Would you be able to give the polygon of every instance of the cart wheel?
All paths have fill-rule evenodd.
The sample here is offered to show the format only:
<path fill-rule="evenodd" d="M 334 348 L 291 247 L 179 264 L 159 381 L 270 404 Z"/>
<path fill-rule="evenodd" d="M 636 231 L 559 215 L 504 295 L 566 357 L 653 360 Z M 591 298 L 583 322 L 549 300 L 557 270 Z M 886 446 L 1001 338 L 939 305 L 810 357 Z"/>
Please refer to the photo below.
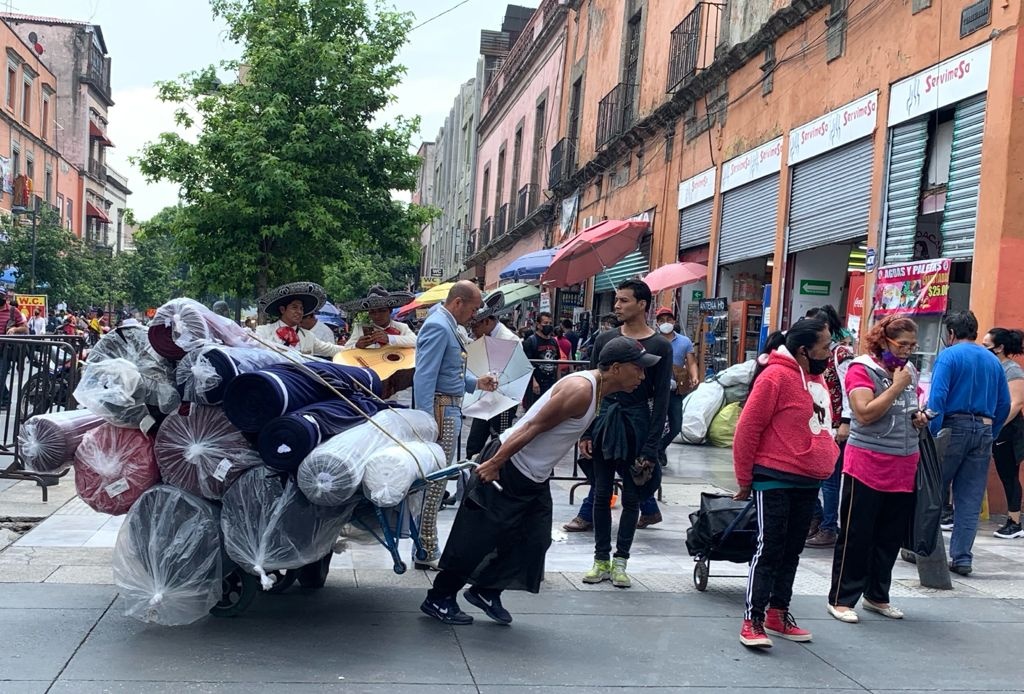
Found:
<path fill-rule="evenodd" d="M 282 569 L 270 571 L 267 575 L 274 578 L 274 585 L 266 592 L 270 594 L 279 594 L 284 592 L 295 583 L 298 577 L 298 572 L 295 570 L 286 570 Z"/>
<path fill-rule="evenodd" d="M 404 574 L 407 570 L 407 564 L 403 561 L 399 560 L 399 561 L 395 563 L 393 567 L 394 573 L 400 575 Z"/>
<path fill-rule="evenodd" d="M 301 568 L 297 573 L 298 581 L 303 588 L 312 589 L 317 589 L 322 588 L 325 584 L 328 573 L 331 560 L 333 556 L 333 551 L 321 559 Z"/>
<path fill-rule="evenodd" d="M 697 590 L 701 592 L 705 591 L 707 587 L 709 575 L 709 562 L 706 560 L 698 560 L 695 565 L 693 576 L 694 584 Z"/>
<path fill-rule="evenodd" d="M 258 582 L 255 577 L 237 567 L 222 578 L 222 596 L 220 601 L 210 610 L 210 614 L 220 617 L 232 617 L 242 613 L 250 606 L 258 591 Z"/>
<path fill-rule="evenodd" d="M 418 548 L 415 553 L 415 559 L 422 562 L 426 560 L 428 556 L 427 551 L 423 548 Z"/>

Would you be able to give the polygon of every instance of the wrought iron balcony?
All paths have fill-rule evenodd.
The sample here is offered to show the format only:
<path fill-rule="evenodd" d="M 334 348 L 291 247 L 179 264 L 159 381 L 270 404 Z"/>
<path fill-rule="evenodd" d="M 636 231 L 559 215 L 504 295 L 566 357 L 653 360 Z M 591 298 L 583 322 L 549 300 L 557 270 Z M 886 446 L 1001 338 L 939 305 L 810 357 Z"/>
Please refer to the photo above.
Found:
<path fill-rule="evenodd" d="M 478 250 L 485 248 L 491 241 L 492 217 L 487 217 L 480 228 L 478 239 L 479 239 Z"/>
<path fill-rule="evenodd" d="M 492 240 L 496 240 L 501 237 L 507 232 L 508 212 L 509 204 L 505 203 L 500 207 L 496 216 L 494 231 L 494 235 Z"/>
<path fill-rule="evenodd" d="M 624 132 L 633 124 L 634 114 L 633 104 L 635 89 L 635 85 L 624 83 L 619 83 L 599 101 L 598 110 L 596 148 L 600 149 Z"/>
<path fill-rule="evenodd" d="M 524 220 L 536 209 L 539 195 L 539 184 L 527 184 L 521 188 L 518 194 L 515 219 L 515 223 L 518 224 Z"/>
<path fill-rule="evenodd" d="M 465 257 L 468 258 L 474 255 L 477 251 L 478 229 L 468 232 L 466 243 L 465 252 Z"/>
<path fill-rule="evenodd" d="M 573 173 L 575 169 L 577 148 L 575 139 L 566 137 L 558 141 L 551 151 L 548 187 L 550 189 L 555 187 Z"/>
<path fill-rule="evenodd" d="M 718 44 L 720 24 L 724 3 L 705 0 L 699 2 L 671 32 L 670 39 L 667 90 L 670 94 L 677 89 L 688 79 L 713 62 L 715 48 Z"/>

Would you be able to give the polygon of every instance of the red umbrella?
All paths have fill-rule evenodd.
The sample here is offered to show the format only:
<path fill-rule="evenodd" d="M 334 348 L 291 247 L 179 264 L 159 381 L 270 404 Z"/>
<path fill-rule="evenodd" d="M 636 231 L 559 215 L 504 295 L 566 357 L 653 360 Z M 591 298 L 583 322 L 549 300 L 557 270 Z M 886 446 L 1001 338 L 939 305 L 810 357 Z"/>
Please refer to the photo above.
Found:
<path fill-rule="evenodd" d="M 703 264 L 692 262 L 678 262 L 660 267 L 646 275 L 643 280 L 650 288 L 652 292 L 656 292 L 668 289 L 672 289 L 705 279 L 707 275 L 707 267 Z"/>
<path fill-rule="evenodd" d="M 543 276 L 543 283 L 557 287 L 565 287 L 580 283 L 612 266 L 638 247 L 640 240 L 649 227 L 649 222 L 643 221 L 607 220 L 585 230 L 567 242 L 557 253 Z"/>

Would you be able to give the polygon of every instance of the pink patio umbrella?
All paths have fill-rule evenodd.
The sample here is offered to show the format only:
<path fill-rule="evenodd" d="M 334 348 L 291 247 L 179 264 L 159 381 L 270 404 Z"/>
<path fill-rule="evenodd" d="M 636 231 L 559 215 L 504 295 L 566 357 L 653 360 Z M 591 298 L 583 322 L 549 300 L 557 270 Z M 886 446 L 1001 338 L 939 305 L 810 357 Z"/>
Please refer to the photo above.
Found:
<path fill-rule="evenodd" d="M 669 289 L 673 289 L 688 284 L 704 280 L 707 275 L 707 267 L 703 264 L 692 262 L 678 262 L 659 267 L 646 275 L 643 280 L 650 288 L 653 293 Z"/>
<path fill-rule="evenodd" d="M 649 223 L 645 221 L 607 220 L 585 230 L 564 244 L 555 256 L 543 277 L 543 284 L 558 287 L 566 287 L 580 283 L 612 266 L 638 247 L 640 240 L 649 227 Z"/>

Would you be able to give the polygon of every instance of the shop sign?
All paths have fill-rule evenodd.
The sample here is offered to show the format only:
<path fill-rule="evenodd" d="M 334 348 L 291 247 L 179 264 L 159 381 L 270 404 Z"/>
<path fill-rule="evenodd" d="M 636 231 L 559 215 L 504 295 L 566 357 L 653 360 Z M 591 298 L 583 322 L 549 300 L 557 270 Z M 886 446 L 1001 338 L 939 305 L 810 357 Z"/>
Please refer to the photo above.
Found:
<path fill-rule="evenodd" d="M 438 279 L 432 277 L 422 276 L 420 281 L 420 285 L 423 290 L 427 290 L 432 288 L 440 283 Z"/>
<path fill-rule="evenodd" d="M 16 298 L 19 309 L 26 319 L 33 317 L 35 310 L 39 309 L 44 317 L 48 315 L 47 306 L 47 295 L 38 295 L 18 294 Z"/>
<path fill-rule="evenodd" d="M 859 338 L 861 319 L 864 312 L 865 298 L 865 273 L 854 272 L 849 274 L 849 280 L 846 313 L 847 317 L 847 328 L 856 344 Z"/>
<path fill-rule="evenodd" d="M 435 279 L 439 279 L 443 278 L 444 274 L 443 268 L 432 267 L 430 270 L 430 277 Z"/>
<path fill-rule="evenodd" d="M 893 84 L 890 92 L 888 118 L 888 125 L 893 126 L 986 91 L 988 86 L 991 58 L 991 41 L 951 58 L 907 78 Z"/>
<path fill-rule="evenodd" d="M 691 293 L 691 301 L 701 301 L 704 297 L 704 292 L 701 290 L 693 290 Z"/>
<path fill-rule="evenodd" d="M 829 296 L 831 293 L 831 281 L 824 280 L 802 279 L 799 283 L 799 294 L 803 295 L 818 296 Z"/>
<path fill-rule="evenodd" d="M 873 247 L 867 247 L 865 254 L 865 271 L 870 272 L 875 269 L 877 260 L 877 250 Z"/>
<path fill-rule="evenodd" d="M 728 302 L 726 298 L 712 298 L 710 299 L 701 299 L 699 302 L 699 311 L 702 313 L 722 312 L 728 310 Z"/>
<path fill-rule="evenodd" d="M 758 179 L 781 171 L 783 138 L 779 137 L 723 163 L 722 168 L 721 191 L 725 192 L 754 181 Z"/>
<path fill-rule="evenodd" d="M 682 209 L 713 197 L 715 193 L 715 178 L 716 168 L 713 167 L 689 179 L 683 181 L 679 184 L 678 195 L 678 209 Z"/>
<path fill-rule="evenodd" d="M 941 314 L 947 310 L 951 259 L 938 259 L 933 260 L 910 262 L 878 268 L 873 303 L 874 315 L 876 319 L 895 313 L 914 315 Z"/>
<path fill-rule="evenodd" d="M 877 122 L 878 90 L 790 131 L 788 164 L 791 166 L 870 135 L 874 132 Z"/>
<path fill-rule="evenodd" d="M 549 291 L 545 290 L 540 293 L 540 312 L 551 312 L 551 299 Z"/>

